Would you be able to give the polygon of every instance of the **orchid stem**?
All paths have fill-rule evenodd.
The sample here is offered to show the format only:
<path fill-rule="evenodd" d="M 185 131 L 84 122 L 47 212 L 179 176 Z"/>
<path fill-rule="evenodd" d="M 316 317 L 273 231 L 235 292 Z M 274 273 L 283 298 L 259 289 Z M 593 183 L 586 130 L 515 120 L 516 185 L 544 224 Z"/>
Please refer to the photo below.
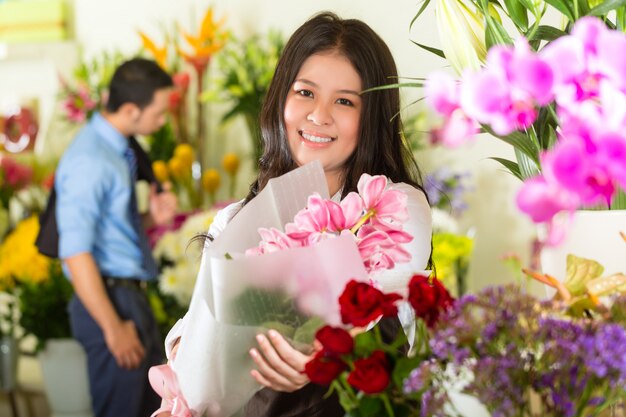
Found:
<path fill-rule="evenodd" d="M 366 214 L 362 216 L 356 224 L 350 229 L 351 233 L 356 234 L 356 233 L 360 228 L 362 226 L 372 217 L 376 214 L 373 210 L 369 210 Z"/>

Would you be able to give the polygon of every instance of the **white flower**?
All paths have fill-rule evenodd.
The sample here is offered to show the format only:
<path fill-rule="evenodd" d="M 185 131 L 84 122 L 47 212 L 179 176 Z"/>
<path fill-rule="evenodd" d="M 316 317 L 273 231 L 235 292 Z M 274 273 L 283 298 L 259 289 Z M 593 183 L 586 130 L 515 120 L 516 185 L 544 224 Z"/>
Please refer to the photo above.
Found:
<path fill-rule="evenodd" d="M 459 226 L 457 221 L 455 218 L 445 211 L 437 208 L 432 208 L 431 212 L 432 214 L 432 222 L 433 232 L 442 232 L 446 233 L 459 234 Z"/>
<path fill-rule="evenodd" d="M 181 306 L 188 306 L 190 302 L 196 279 L 199 266 L 198 262 L 184 260 L 171 267 L 164 268 L 160 277 L 159 287 L 162 292 L 173 296 Z"/>
<path fill-rule="evenodd" d="M 436 7 L 436 17 L 443 53 L 459 76 L 465 69 L 478 70 L 486 58 L 487 52 L 484 38 L 485 30 L 485 25 L 481 14 L 470 10 L 463 0 L 437 0 Z"/>

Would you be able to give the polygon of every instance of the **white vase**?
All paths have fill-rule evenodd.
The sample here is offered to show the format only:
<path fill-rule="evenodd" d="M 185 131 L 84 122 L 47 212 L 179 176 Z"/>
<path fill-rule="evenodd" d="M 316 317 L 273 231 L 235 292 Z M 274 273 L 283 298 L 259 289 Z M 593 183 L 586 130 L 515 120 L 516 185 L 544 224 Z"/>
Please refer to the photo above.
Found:
<path fill-rule="evenodd" d="M 575 213 L 572 223 L 568 225 L 565 240 L 562 244 L 556 247 L 544 247 L 541 254 L 541 261 L 543 272 L 563 281 L 566 276 L 566 258 L 568 254 L 597 261 L 604 267 L 604 275 L 608 275 L 621 272 L 626 274 L 626 243 L 618 232 L 626 232 L 626 210 L 580 210 Z"/>
<path fill-rule="evenodd" d="M 38 356 L 41 365 L 43 381 L 51 412 L 51 417 L 93 417 L 90 398 L 86 355 L 81 345 L 73 339 L 52 339 L 46 342 L 45 348 Z"/>

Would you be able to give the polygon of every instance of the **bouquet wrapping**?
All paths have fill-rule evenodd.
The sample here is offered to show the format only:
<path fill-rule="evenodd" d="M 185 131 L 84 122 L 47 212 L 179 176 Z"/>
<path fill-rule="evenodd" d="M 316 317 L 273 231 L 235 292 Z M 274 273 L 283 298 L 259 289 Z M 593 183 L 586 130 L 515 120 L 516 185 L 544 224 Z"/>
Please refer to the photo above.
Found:
<path fill-rule="evenodd" d="M 244 256 L 246 250 L 259 244 L 258 228 L 271 228 L 282 229 L 307 203 L 307 198 L 315 192 L 323 198 L 328 198 L 327 186 L 321 164 L 314 162 L 270 181 L 261 193 L 243 208 L 216 239 L 204 251 L 198 277 L 185 323 L 176 359 L 170 364 L 179 383 L 166 387 L 157 377 L 156 388 L 170 405 L 169 410 L 179 410 L 174 415 L 198 416 L 206 413 L 212 416 L 229 416 L 241 408 L 259 387 L 249 373 L 255 366 L 247 351 L 256 345 L 255 335 L 269 328 L 274 328 L 297 340 L 296 333 L 313 335 L 322 322 L 340 325 L 339 308 L 336 301 L 349 280 L 366 281 L 368 276 L 354 238 L 348 235 L 322 241 L 312 246 L 290 248 L 257 256 Z M 306 344 L 294 343 L 297 348 L 305 348 Z M 308 319 L 318 317 L 317 321 Z"/>

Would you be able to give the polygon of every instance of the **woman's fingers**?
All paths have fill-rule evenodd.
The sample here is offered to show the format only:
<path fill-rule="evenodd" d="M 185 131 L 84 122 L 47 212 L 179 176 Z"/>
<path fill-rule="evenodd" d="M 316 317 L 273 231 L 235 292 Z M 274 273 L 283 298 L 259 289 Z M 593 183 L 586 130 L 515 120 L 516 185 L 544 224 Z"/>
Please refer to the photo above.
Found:
<path fill-rule="evenodd" d="M 300 388 L 310 381 L 303 372 L 305 364 L 310 360 L 309 356 L 303 354 L 294 348 L 276 331 L 270 329 L 269 333 L 271 342 L 263 335 L 258 335 L 257 338 L 262 355 L 257 351 L 253 349 L 251 355 L 259 367 L 259 371 L 264 379 L 268 380 L 273 383 L 280 386 L 281 390 L 289 391 L 293 391 Z M 255 378 L 260 382 L 259 378 Z"/>
<path fill-rule="evenodd" d="M 251 375 L 260 383 L 263 385 L 278 391 L 290 391 L 290 387 L 293 385 L 291 381 L 277 371 L 268 363 L 263 355 L 257 349 L 251 349 L 250 354 L 259 369 L 251 371 Z"/>

